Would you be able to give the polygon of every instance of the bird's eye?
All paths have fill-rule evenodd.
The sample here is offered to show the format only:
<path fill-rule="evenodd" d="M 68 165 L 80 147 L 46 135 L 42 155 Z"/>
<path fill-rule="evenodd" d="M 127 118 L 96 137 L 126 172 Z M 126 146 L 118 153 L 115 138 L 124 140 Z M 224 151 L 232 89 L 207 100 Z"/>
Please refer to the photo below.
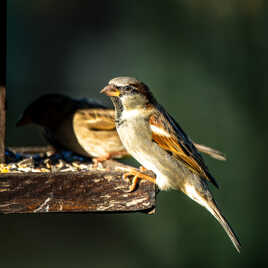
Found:
<path fill-rule="evenodd" d="M 130 91 L 132 88 L 130 86 L 126 86 L 125 89 L 126 91 Z"/>

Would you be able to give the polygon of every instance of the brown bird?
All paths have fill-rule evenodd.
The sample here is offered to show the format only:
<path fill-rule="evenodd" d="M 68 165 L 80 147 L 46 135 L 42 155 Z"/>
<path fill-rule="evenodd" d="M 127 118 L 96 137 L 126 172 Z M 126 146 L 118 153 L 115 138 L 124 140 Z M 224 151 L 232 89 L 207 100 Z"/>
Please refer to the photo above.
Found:
<path fill-rule="evenodd" d="M 125 176 L 134 176 L 132 188 L 133 190 L 138 178 L 149 180 L 157 184 L 160 190 L 164 190 L 173 189 L 181 191 L 205 208 L 214 216 L 224 229 L 238 252 L 240 251 L 240 244 L 237 237 L 217 206 L 208 186 L 209 181 L 218 188 L 217 182 L 211 174 L 206 166 L 202 157 L 191 140 L 178 124 L 155 99 L 147 86 L 143 83 L 134 78 L 128 77 L 118 77 L 111 80 L 109 83 L 101 92 L 111 97 L 116 113 L 115 120 L 118 133 L 123 144 L 128 152 L 143 166 L 147 169 L 153 171 L 156 175 L 156 179 L 131 169 Z"/>
<path fill-rule="evenodd" d="M 43 134 L 46 140 L 52 145 L 58 149 L 66 149 L 87 157 L 94 157 L 98 161 L 105 160 L 111 158 L 120 158 L 128 154 L 124 148 L 117 133 L 114 118 L 114 110 L 106 107 L 95 101 L 81 100 L 76 100 L 64 95 L 58 94 L 48 94 L 40 97 L 28 106 L 19 120 L 16 125 L 21 126 L 29 124 L 36 124 L 44 128 Z M 218 160 L 225 160 L 224 155 L 220 152 L 207 146 L 195 143 L 198 150 L 205 153 Z"/>
<path fill-rule="evenodd" d="M 24 111 L 22 116 L 16 125 L 21 126 L 33 123 L 42 127 L 44 136 L 49 143 L 58 149 L 66 149 L 87 157 L 93 157 L 98 161 L 105 160 L 111 158 L 119 158 L 128 155 L 123 146 L 117 134 L 114 121 L 114 110 L 108 108 L 94 101 L 82 100 L 76 100 L 60 94 L 48 94 L 42 96 L 29 105 Z"/>

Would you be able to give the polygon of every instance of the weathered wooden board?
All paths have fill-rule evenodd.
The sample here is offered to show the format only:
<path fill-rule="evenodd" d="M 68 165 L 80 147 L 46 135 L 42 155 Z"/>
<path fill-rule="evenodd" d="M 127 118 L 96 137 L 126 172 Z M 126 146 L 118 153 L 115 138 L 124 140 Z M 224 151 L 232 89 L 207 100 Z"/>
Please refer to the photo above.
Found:
<path fill-rule="evenodd" d="M 155 186 L 151 183 L 147 181 L 141 181 L 136 190 L 131 193 L 127 192 L 130 184 L 121 177 L 130 167 L 111 160 L 103 162 L 103 168 L 99 168 L 84 172 L 61 172 L 35 173 L 31 172 L 19 173 L 4 173 L 0 174 L 0 213 L 29 213 L 52 212 L 129 212 L 141 211 L 152 213 L 155 207 Z"/>

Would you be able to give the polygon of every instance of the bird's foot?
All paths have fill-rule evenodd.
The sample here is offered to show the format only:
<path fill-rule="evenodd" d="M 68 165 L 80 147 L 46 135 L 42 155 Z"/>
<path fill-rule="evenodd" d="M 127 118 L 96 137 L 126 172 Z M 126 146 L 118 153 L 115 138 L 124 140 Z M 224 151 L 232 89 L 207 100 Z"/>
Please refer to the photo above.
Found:
<path fill-rule="evenodd" d="M 97 167 L 98 163 L 101 163 L 105 161 L 110 159 L 110 157 L 111 159 L 110 154 L 108 154 L 98 157 L 92 159 L 92 161 L 95 167 L 96 165 Z"/>
<path fill-rule="evenodd" d="M 92 158 L 93 166 L 93 168 L 97 168 L 99 165 L 100 164 L 105 161 L 110 159 L 110 155 L 108 154 L 100 157 Z"/>
<path fill-rule="evenodd" d="M 111 152 L 106 154 L 102 156 L 98 157 L 92 159 L 93 165 L 95 167 L 97 167 L 99 163 L 101 163 L 107 160 L 115 158 L 120 158 L 124 156 L 129 155 L 127 151 L 125 150 L 121 150 L 123 151 Z"/>
<path fill-rule="evenodd" d="M 151 176 L 144 174 L 135 170 L 130 170 L 130 171 L 122 175 L 124 180 L 128 180 L 128 177 L 133 176 L 133 179 L 131 184 L 129 188 L 126 192 L 133 192 L 136 188 L 137 184 L 139 180 L 147 180 L 155 184 L 156 184 L 156 179 L 151 177 Z M 143 170 L 144 171 L 147 169 Z"/>

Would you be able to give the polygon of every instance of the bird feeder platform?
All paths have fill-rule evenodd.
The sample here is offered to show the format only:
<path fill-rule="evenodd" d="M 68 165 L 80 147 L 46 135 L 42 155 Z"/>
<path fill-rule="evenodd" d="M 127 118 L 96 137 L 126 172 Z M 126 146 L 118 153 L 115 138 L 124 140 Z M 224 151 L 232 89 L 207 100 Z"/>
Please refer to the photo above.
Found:
<path fill-rule="evenodd" d="M 136 189 L 132 192 L 127 192 L 131 183 L 122 178 L 123 174 L 134 167 L 125 165 L 113 160 L 108 160 L 94 165 L 91 160 L 69 154 L 61 154 L 51 153 L 52 147 L 31 147 L 5 148 L 5 123 L 6 119 L 5 100 L 5 87 L 0 89 L 0 213 L 8 214 L 11 213 L 35 213 L 66 212 L 71 213 L 75 212 L 118 213 L 141 212 L 151 214 L 155 212 L 156 198 L 156 190 L 155 185 L 148 181 L 141 181 Z"/>

